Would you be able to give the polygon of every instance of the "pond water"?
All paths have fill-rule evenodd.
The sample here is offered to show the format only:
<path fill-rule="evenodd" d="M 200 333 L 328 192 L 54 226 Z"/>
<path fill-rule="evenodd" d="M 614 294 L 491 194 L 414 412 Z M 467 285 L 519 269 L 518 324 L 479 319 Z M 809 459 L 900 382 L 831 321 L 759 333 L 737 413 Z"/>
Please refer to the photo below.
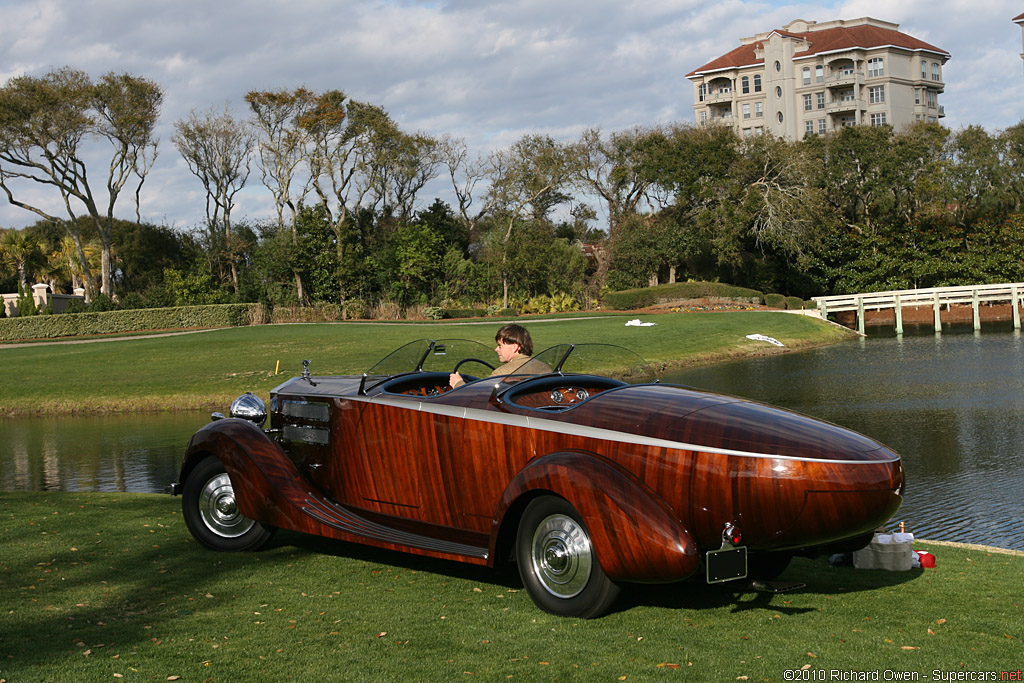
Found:
<path fill-rule="evenodd" d="M 209 413 L 189 412 L 183 413 L 119 415 L 113 416 L 0 419 L 0 490 L 29 490 L 161 492 L 176 479 L 185 447 L 191 434 L 209 420 Z"/>
<path fill-rule="evenodd" d="M 891 327 L 874 336 L 816 350 L 720 364 L 678 372 L 665 380 L 776 404 L 848 427 L 885 443 L 903 456 L 907 481 L 905 503 L 894 519 L 903 520 L 919 538 L 979 543 L 1024 551 L 1024 336 L 994 323 L 977 334 L 969 328 L 951 328 L 936 336 L 928 327 L 917 334 L 893 335 Z M 210 418 L 204 412 L 76 418 L 40 418 L 0 420 L 0 490 L 43 490 L 160 492 L 174 480 L 188 437 Z"/>

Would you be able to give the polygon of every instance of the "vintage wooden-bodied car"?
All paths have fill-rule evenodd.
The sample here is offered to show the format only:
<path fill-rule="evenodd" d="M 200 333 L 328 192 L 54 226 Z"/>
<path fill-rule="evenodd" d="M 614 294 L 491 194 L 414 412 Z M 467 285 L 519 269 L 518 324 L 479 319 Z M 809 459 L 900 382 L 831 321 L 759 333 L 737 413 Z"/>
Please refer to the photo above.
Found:
<path fill-rule="evenodd" d="M 398 349 L 362 376 L 311 376 L 307 370 L 270 392 L 270 429 L 262 429 L 268 414 L 261 400 L 249 393 L 234 402 L 230 418 L 213 420 L 191 437 L 173 493 L 182 493 L 185 523 L 199 543 L 218 551 L 258 549 L 277 527 L 429 556 L 486 565 L 514 559 L 529 595 L 540 608 L 558 615 L 592 617 L 604 613 L 626 582 L 675 582 L 698 574 L 709 582 L 778 575 L 795 553 L 861 548 L 900 505 L 904 478 L 900 457 L 873 440 L 831 424 L 752 401 L 659 382 L 635 384 L 582 370 L 599 358 L 600 345 L 558 345 L 536 357 L 552 370 L 542 375 L 475 378 L 466 372 L 489 373 L 489 347 L 464 340 L 420 340 Z M 451 371 L 463 373 L 468 383 L 449 389 Z"/>

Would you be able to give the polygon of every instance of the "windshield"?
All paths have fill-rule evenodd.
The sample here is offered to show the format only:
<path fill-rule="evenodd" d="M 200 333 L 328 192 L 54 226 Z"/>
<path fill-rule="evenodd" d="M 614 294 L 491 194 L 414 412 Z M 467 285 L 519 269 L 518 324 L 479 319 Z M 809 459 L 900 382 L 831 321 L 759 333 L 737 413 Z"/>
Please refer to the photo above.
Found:
<path fill-rule="evenodd" d="M 481 373 L 488 375 L 497 363 L 493 348 L 479 342 L 461 339 L 451 339 L 437 340 L 421 339 L 409 343 L 394 351 L 372 367 L 365 373 L 368 377 L 383 378 L 411 372 L 453 372 L 456 365 L 462 364 L 458 371 L 476 375 Z"/>
<path fill-rule="evenodd" d="M 654 371 L 639 354 L 620 346 L 605 344 L 560 344 L 547 349 L 534 357 L 550 366 L 556 372 L 567 374 L 590 374 L 610 376 L 632 383 L 651 381 L 654 377 Z"/>

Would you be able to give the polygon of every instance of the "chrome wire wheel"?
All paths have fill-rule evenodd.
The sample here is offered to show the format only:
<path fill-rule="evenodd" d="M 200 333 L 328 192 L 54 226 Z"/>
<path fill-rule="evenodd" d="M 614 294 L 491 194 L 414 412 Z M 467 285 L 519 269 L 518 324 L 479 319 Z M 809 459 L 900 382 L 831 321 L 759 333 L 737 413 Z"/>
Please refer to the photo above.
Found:
<path fill-rule="evenodd" d="M 586 531 L 572 518 L 562 514 L 554 514 L 545 518 L 536 528 L 533 535 L 531 558 L 534 572 L 544 589 L 558 598 L 571 598 L 581 593 L 589 581 L 594 561 L 593 549 Z"/>
<path fill-rule="evenodd" d="M 202 521 L 211 532 L 226 538 L 235 538 L 244 534 L 254 526 L 255 521 L 242 515 L 238 510 L 233 487 L 227 474 L 222 473 L 207 481 L 200 492 L 199 501 L 199 510 Z"/>

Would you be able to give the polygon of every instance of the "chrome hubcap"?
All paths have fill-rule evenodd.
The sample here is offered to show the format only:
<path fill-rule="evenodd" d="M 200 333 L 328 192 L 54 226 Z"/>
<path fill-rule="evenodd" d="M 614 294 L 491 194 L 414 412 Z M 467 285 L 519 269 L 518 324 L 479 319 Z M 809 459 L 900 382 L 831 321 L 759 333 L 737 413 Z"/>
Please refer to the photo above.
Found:
<path fill-rule="evenodd" d="M 592 548 L 588 536 L 580 524 L 570 517 L 560 514 L 555 514 L 544 519 L 538 526 L 533 535 L 531 557 L 534 573 L 548 592 L 559 598 L 570 598 L 579 594 L 586 586 L 590 577 L 594 559 Z"/>
<path fill-rule="evenodd" d="M 240 536 L 253 527 L 255 521 L 241 515 L 238 510 L 232 486 L 229 477 L 225 472 L 209 480 L 204 487 L 200 495 L 199 502 L 200 514 L 204 523 L 209 530 L 222 537 L 231 538 Z"/>

